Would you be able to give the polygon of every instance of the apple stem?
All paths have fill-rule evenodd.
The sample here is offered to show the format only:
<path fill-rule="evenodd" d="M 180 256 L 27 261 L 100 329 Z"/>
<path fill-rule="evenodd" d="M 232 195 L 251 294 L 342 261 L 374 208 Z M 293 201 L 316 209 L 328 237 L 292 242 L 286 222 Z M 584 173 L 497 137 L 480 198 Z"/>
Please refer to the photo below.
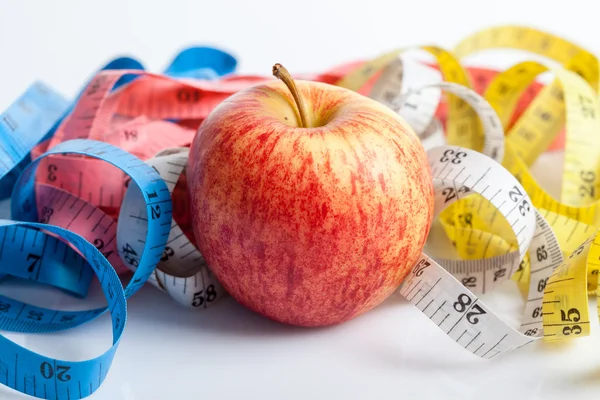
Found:
<path fill-rule="evenodd" d="M 305 128 L 308 127 L 307 120 L 307 113 L 305 104 L 302 97 L 300 95 L 297 87 L 294 80 L 289 72 L 282 64 L 276 63 L 273 67 L 272 71 L 274 76 L 283 81 L 290 91 L 295 101 L 300 117 L 301 123 L 301 127 Z"/>

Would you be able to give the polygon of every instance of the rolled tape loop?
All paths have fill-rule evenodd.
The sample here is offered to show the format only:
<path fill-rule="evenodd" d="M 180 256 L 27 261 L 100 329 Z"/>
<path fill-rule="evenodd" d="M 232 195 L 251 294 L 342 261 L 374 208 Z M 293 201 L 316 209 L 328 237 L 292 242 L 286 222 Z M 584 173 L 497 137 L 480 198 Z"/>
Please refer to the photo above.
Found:
<path fill-rule="evenodd" d="M 131 281 L 125 289 L 126 297 L 131 296 L 140 288 L 152 273 L 158 259 L 162 254 L 169 231 L 170 222 L 166 222 L 171 214 L 171 199 L 164 182 L 152 168 L 134 156 L 118 148 L 106 143 L 82 139 L 76 139 L 59 144 L 46 152 L 43 157 L 37 159 L 21 174 L 13 192 L 11 203 L 12 218 L 16 220 L 36 222 L 40 219 L 37 209 L 37 204 L 35 196 L 35 170 L 43 158 L 55 154 L 78 154 L 98 159 L 113 165 L 126 173 L 136 184 L 140 209 L 148 215 L 149 224 L 147 237 L 140 236 L 128 238 L 130 240 L 141 240 L 143 244 L 143 252 L 136 254 L 130 254 L 128 259 L 133 258 L 137 260 L 138 268 Z M 134 217 L 126 217 L 117 224 L 117 237 L 120 231 Z M 128 255 L 126 247 L 117 250 L 123 259 Z M 88 215 L 77 213 L 77 218 L 83 218 Z M 44 266 L 42 254 L 40 265 L 40 269 Z"/>
<path fill-rule="evenodd" d="M 0 300 L 0 328 L 11 331 L 35 333 L 51 332 L 73 328 L 90 321 L 110 310 L 113 326 L 113 345 L 108 351 L 96 358 L 83 362 L 73 362 L 51 359 L 29 351 L 2 337 L 0 341 L 0 367 L 4 368 L 5 385 L 30 395 L 41 398 L 57 398 L 84 397 L 94 392 L 100 385 L 108 372 L 126 322 L 126 298 L 134 294 L 153 272 L 158 258 L 162 255 L 170 225 L 168 215 L 171 209 L 171 201 L 165 183 L 152 168 L 134 156 L 109 144 L 87 140 L 74 140 L 59 144 L 28 165 L 16 182 L 11 201 L 13 221 L 1 220 L 0 225 L 4 239 L 11 233 L 23 232 L 21 247 L 30 262 L 29 274 L 36 277 L 42 276 L 47 269 L 55 267 L 56 247 L 48 246 L 53 234 L 65 240 L 76 248 L 96 275 L 107 298 L 107 307 L 83 311 L 67 311 L 53 310 L 26 304 L 4 297 Z M 69 153 L 100 159 L 121 169 L 130 176 L 142 200 L 140 207 L 146 214 L 149 222 L 146 236 L 129 237 L 133 240 L 145 243 L 137 256 L 138 267 L 132 279 L 124 290 L 116 272 L 104 255 L 96 247 L 72 230 L 36 221 L 47 216 L 50 203 L 46 203 L 41 214 L 38 210 L 35 189 L 35 171 L 43 158 L 55 154 Z M 87 218 L 83 205 L 71 222 L 76 223 L 77 218 Z M 2 263 L 14 263 L 9 254 L 2 254 Z M 43 244 L 40 252 L 35 251 L 35 244 L 38 240 Z M 123 247 L 119 253 L 131 255 Z M 128 223 L 126 217 L 119 225 Z"/>
<path fill-rule="evenodd" d="M 0 328 L 10 331 L 38 333 L 55 331 L 74 327 L 97 317 L 110 309 L 113 334 L 112 346 L 103 354 L 93 359 L 75 362 L 50 358 L 28 350 L 0 335 L 0 382 L 11 388 L 34 397 L 63 399 L 87 397 L 98 389 L 106 377 L 111 365 L 126 323 L 126 306 L 125 297 L 118 276 L 110 264 L 96 248 L 74 233 L 59 227 L 45 224 L 0 220 L 0 231 L 10 228 L 28 229 L 33 233 L 42 230 L 60 237 L 75 246 L 89 264 L 100 281 L 102 289 L 108 301 L 108 307 L 93 310 L 73 312 L 47 309 L 19 302 L 4 296 L 0 296 Z"/>
<path fill-rule="evenodd" d="M 506 273 L 530 288 L 519 333 L 548 340 L 568 339 L 589 334 L 588 293 L 596 294 L 599 264 L 594 244 L 597 236 L 598 173 L 600 158 L 597 132 L 600 128 L 600 107 L 597 96 L 598 62 L 593 55 L 570 43 L 541 31 L 519 27 L 498 27 L 477 33 L 456 47 L 455 57 L 462 57 L 491 48 L 512 47 L 535 52 L 560 62 L 564 67 L 550 67 L 538 62 L 522 62 L 494 76 L 478 103 L 488 110 L 498 133 L 506 130 L 506 144 L 498 144 L 505 154 L 496 159 L 501 165 L 484 161 L 458 172 L 470 176 L 499 169 L 505 171 L 504 178 L 498 178 L 496 183 L 518 181 L 523 185 L 499 190 L 515 200 L 522 194 L 528 194 L 521 206 L 535 211 L 536 231 L 530 241 L 519 236 L 518 222 L 509 220 L 498 204 L 494 206 L 482 191 L 462 191 L 467 197 L 458 199 L 462 184 L 452 177 L 453 167 L 435 170 L 437 202 L 452 200 L 452 205 L 438 209 L 445 232 L 456 248 L 462 260 L 424 257 L 403 285 L 402 293 L 420 307 L 423 301 L 419 297 L 425 290 L 432 299 L 449 302 L 458 296 L 472 304 L 479 303 L 473 293 L 484 293 L 493 287 L 490 276 L 504 282 Z M 479 356 L 488 357 L 508 351 L 527 343 L 504 323 L 494 320 L 492 327 L 479 326 L 479 330 L 465 329 L 462 337 L 454 337 L 453 328 L 445 332 L 462 345 L 465 337 L 473 338 L 465 347 Z M 528 168 L 546 149 L 566 124 L 565 162 L 560 200 L 553 199 L 535 180 Z M 484 150 L 489 130 L 477 107 L 472 107 L 482 123 L 483 146 L 479 147 L 478 131 L 460 103 L 448 102 L 447 129 L 448 142 L 494 155 L 490 150 Z M 394 51 L 365 64 L 338 82 L 343 86 L 356 88 L 378 71 L 384 71 L 376 85 L 380 92 L 398 87 L 398 82 L 385 82 L 390 77 L 384 72 L 394 66 Z M 551 70 L 557 79 L 541 90 L 513 126 L 510 118 L 521 96 L 539 74 Z M 427 48 L 435 55 L 446 81 L 464 81 L 462 91 L 469 92 L 470 82 L 464 80 L 460 65 L 443 51 Z M 446 323 L 437 318 L 454 318 L 464 304 L 455 301 L 454 311 L 441 304 L 439 314 L 426 314 L 443 329 Z M 436 284 L 438 279 L 447 287 L 454 287 L 451 295 L 444 298 Z M 466 149 L 441 147 L 451 154 L 472 154 Z M 417 283 L 416 276 L 426 274 L 424 265 L 430 266 L 431 276 Z M 428 145 L 428 154 L 437 154 L 438 148 Z M 489 336 L 491 331 L 504 333 L 502 337 Z M 430 111 L 422 110 L 423 119 L 429 118 Z M 441 264 L 449 274 L 437 273 Z M 497 338 L 498 343 L 481 354 Z M 481 347 L 471 348 L 478 341 Z M 563 254 L 571 256 L 563 261 Z"/>
<path fill-rule="evenodd" d="M 505 142 L 505 136 L 499 119 L 497 114 L 490 104 L 481 96 L 474 91 L 461 85 L 449 82 L 441 82 L 443 83 L 431 84 L 416 88 L 397 98 L 393 103 L 393 107 L 398 107 L 400 111 L 408 107 L 415 113 L 420 112 L 420 106 L 413 102 L 413 97 L 422 93 L 432 90 L 449 92 L 465 101 L 473 109 L 483 126 L 484 142 L 482 153 L 487 155 L 496 161 L 501 163 L 503 158 Z M 430 110 L 429 106 L 421 112 L 429 116 Z M 435 96 L 439 99 L 439 95 Z"/>
<path fill-rule="evenodd" d="M 143 157 L 166 146 L 160 142 L 148 137 L 166 126 L 174 133 L 168 137 L 171 144 L 187 144 L 192 137 L 191 130 L 170 125 L 165 120 L 162 127 L 150 121 L 126 121 L 122 130 L 107 134 L 111 127 L 107 112 L 117 115 L 118 103 L 111 102 L 110 96 L 119 92 L 114 89 L 138 84 L 141 80 L 134 77 L 153 75 L 155 80 L 176 81 L 143 72 L 143 65 L 133 58 L 121 57 L 106 64 L 90 81 L 71 105 L 51 89 L 41 83 L 35 83 L 3 114 L 0 123 L 0 177 L 4 195 L 11 194 L 11 220 L 0 220 L 0 276 L 9 275 L 52 286 L 79 297 L 85 297 L 92 279 L 96 276 L 107 298 L 107 306 L 85 311 L 52 310 L 21 302 L 2 296 L 0 300 L 0 328 L 10 331 L 32 333 L 52 332 L 74 328 L 110 311 L 113 325 L 113 346 L 103 354 L 91 360 L 75 362 L 52 359 L 27 350 L 3 337 L 0 341 L 0 382 L 16 390 L 35 397 L 60 399 L 83 398 L 95 392 L 107 376 L 126 321 L 126 298 L 132 296 L 152 277 L 156 283 L 155 269 L 162 257 L 170 253 L 164 250 L 171 230 L 172 214 L 171 190 L 156 170 L 132 153 L 136 152 Z M 233 71 L 237 63 L 230 55 L 211 48 L 196 49 L 185 52 L 189 56 L 176 57 L 169 67 L 169 74 L 174 77 L 214 78 Z M 162 274 L 163 286 L 173 298 L 190 307 L 205 308 L 225 294 L 210 274 L 203 280 L 204 286 L 192 282 L 207 274 L 206 266 L 202 266 L 184 279 L 190 290 L 181 290 L 179 278 Z M 106 193 L 109 203 L 122 210 L 135 209 L 135 213 L 121 213 L 118 224 L 110 208 L 87 189 L 115 176 L 120 192 L 127 192 L 126 205 L 120 204 L 123 198 Z M 115 140 L 115 134 L 138 143 L 128 152 L 120 148 L 123 139 Z M 133 266 L 134 273 L 124 287 L 117 273 L 126 271 Z M 127 230 L 140 218 L 145 220 L 143 232 Z M 92 115 L 89 110 L 99 104 L 106 108 Z M 111 139 L 117 146 L 93 138 Z M 177 83 L 178 87 L 191 88 L 189 83 Z M 186 243 L 178 239 L 179 247 Z"/>
<path fill-rule="evenodd" d="M 550 256 L 532 263 L 532 278 L 547 281 L 556 267 L 563 261 L 558 242 L 544 219 L 531 205 L 531 201 L 518 181 L 503 167 L 484 155 L 468 149 L 448 146 L 442 146 L 427 151 L 434 179 L 435 203 L 435 213 L 438 214 L 451 204 L 476 193 L 485 197 L 510 224 L 519 243 L 519 250 L 503 256 L 472 262 L 460 260 L 450 261 L 435 260 L 424 253 L 401 286 L 400 293 L 416 306 L 444 332 L 465 349 L 482 358 L 489 358 L 517 349 L 542 337 L 542 308 L 544 287 L 536 287 L 532 281 L 520 329 L 516 330 L 497 316 L 477 297 L 476 292 L 483 293 L 506 281 L 515 271 L 518 264 L 533 245 L 546 251 Z"/>

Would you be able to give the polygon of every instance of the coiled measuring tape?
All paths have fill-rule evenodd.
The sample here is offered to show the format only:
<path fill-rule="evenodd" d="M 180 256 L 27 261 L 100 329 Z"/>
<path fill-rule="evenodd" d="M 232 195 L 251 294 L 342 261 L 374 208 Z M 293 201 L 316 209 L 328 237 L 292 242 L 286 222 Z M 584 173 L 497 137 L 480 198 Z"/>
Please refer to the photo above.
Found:
<path fill-rule="evenodd" d="M 428 150 L 428 156 L 431 164 L 436 198 L 435 214 L 439 215 L 442 210 L 464 197 L 478 194 L 487 199 L 510 225 L 513 235 L 517 238 L 518 251 L 493 244 L 494 236 L 482 231 L 466 230 L 461 232 L 468 246 L 472 248 L 471 235 L 476 234 L 488 242 L 481 255 L 484 260 L 460 260 L 434 259 L 424 254 L 402 285 L 400 292 L 457 342 L 476 355 L 487 358 L 524 346 L 541 337 L 543 317 L 542 312 L 544 286 L 537 282 L 546 282 L 554 270 L 563 260 L 559 245 L 550 227 L 542 216 L 532 208 L 531 201 L 518 181 L 497 162 L 502 161 L 504 148 L 504 135 L 501 124 L 495 111 L 487 101 L 466 87 L 450 83 L 438 83 L 394 98 L 389 104 L 391 108 L 401 111 L 408 104 L 413 112 L 417 109 L 410 100 L 411 95 L 423 95 L 428 87 L 440 88 L 450 92 L 468 103 L 478 116 L 483 126 L 484 138 L 483 154 L 461 148 L 441 146 Z M 482 303 L 476 294 L 489 292 L 507 281 L 516 271 L 530 247 L 547 256 L 535 259 L 532 263 L 529 292 L 520 327 L 517 331 L 504 322 Z M 399 59 L 389 66 L 396 70 L 403 68 L 403 61 Z M 429 106 L 423 114 L 428 118 L 434 118 Z M 384 72 L 381 78 L 397 77 L 398 73 L 389 74 Z"/>
<path fill-rule="evenodd" d="M 4 373 L 2 383 L 21 392 L 42 398 L 55 398 L 84 397 L 97 389 L 106 376 L 119 342 L 126 320 L 126 307 L 125 298 L 134 294 L 147 280 L 163 252 L 170 226 L 171 199 L 164 182 L 153 169 L 134 156 L 109 144 L 87 140 L 76 140 L 60 144 L 49 150 L 44 156 L 33 161 L 22 173 L 16 183 L 11 200 L 13 221 L 2 220 L 4 242 L 14 237 L 21 238 L 21 250 L 27 253 L 31 266 L 28 270 L 33 281 L 44 270 L 51 267 L 58 269 L 60 264 L 55 261 L 64 254 L 66 243 L 62 241 L 55 241 L 48 247 L 50 234 L 66 241 L 76 248 L 96 275 L 107 298 L 108 306 L 86 311 L 64 311 L 47 309 L 19 302 L 6 297 L 1 298 L 0 325 L 3 329 L 21 332 L 50 332 L 72 328 L 92 320 L 105 312 L 110 310 L 113 327 L 113 346 L 101 356 L 85 362 L 73 362 L 51 359 L 29 351 L 2 337 L 0 344 L 0 366 Z M 144 242 L 143 251 L 137 254 L 138 268 L 129 283 L 124 290 L 116 272 L 99 250 L 80 235 L 66 228 L 37 222 L 39 210 L 49 206 L 36 202 L 34 172 L 44 157 L 67 153 L 96 158 L 120 168 L 128 174 L 138 189 L 139 206 L 146 211 L 148 219 L 147 236 L 128 237 L 127 240 Z M 2 264 L 12 263 L 11 258 L 1 259 Z M 80 207 L 74 204 L 65 204 L 66 207 Z M 125 219 L 119 226 L 126 223 Z"/>
<path fill-rule="evenodd" d="M 432 149 L 428 152 L 435 187 L 435 215 L 450 204 L 474 193 L 484 196 L 510 224 L 519 244 L 519 251 L 489 258 L 485 261 L 476 263 L 460 260 L 438 262 L 424 254 L 403 283 L 400 292 L 455 341 L 474 354 L 484 358 L 491 358 L 501 353 L 516 349 L 530 343 L 542 334 L 542 311 L 544 287 L 535 286 L 538 280 L 546 281 L 562 261 L 559 244 L 545 220 L 531 205 L 531 201 L 523 188 L 513 176 L 501 166 L 480 153 L 457 147 L 443 146 Z M 484 293 L 503 283 L 512 276 L 528 248 L 533 247 L 551 255 L 548 257 L 535 259 L 532 263 L 531 283 L 523 319 L 518 331 L 511 328 L 482 303 L 475 293 Z"/>
<path fill-rule="evenodd" d="M 116 92 L 114 97 L 109 97 L 110 88 L 125 75 L 127 71 L 103 71 L 96 75 L 89 84 L 90 90 L 83 94 L 69 119 L 58 130 L 53 139 L 59 142 L 80 137 L 89 137 L 99 139 L 109 143 L 114 140 L 121 141 L 125 138 L 125 149 L 143 156 L 169 144 L 186 145 L 191 141 L 194 131 L 161 121 L 150 123 L 140 123 L 134 120 L 123 122 L 121 127 L 114 129 L 102 125 L 108 120 L 106 112 L 111 116 L 125 92 Z M 142 209 L 137 202 L 127 200 L 125 196 L 132 195 L 128 187 L 128 181 L 120 170 L 108 169 L 94 160 L 75 158 L 68 156 L 51 156 L 42 162 L 44 174 L 39 176 L 38 183 L 60 188 L 78 199 L 85 199 L 85 203 L 91 206 L 111 210 L 119 204 L 119 219 L 134 218 L 125 229 L 143 236 L 146 219 L 138 214 Z M 171 234 L 165 251 L 158 264 L 156 273 L 150 275 L 150 282 L 180 303 L 193 308 L 204 309 L 224 295 L 224 291 L 207 269 L 202 256 L 173 219 Z M 106 229 L 106 237 L 89 238 L 102 246 L 102 250 L 107 257 L 120 255 L 122 262 L 116 260 L 113 265 L 117 268 L 122 265 L 134 272 L 137 268 L 137 256 L 143 243 L 132 242 L 122 243 L 120 237 L 135 236 L 124 233 L 119 236 L 118 231 Z M 160 157 L 146 159 L 147 164 L 159 171 L 172 192 L 187 161 L 187 156 L 164 155 Z M 182 87 L 192 92 L 197 89 L 190 83 L 178 83 L 158 75 L 144 73 L 135 83 L 154 79 L 159 83 L 166 82 L 180 94 Z M 75 209 L 72 219 L 81 219 L 82 213 Z M 86 232 L 94 225 L 90 220 L 86 220 Z M 177 116 L 177 111 L 171 110 L 171 117 Z M 63 221 L 71 218 L 62 215 Z M 182 112 L 188 112 L 188 107 L 184 107 Z M 170 135 L 164 134 L 167 128 Z M 149 143 L 153 136 L 157 138 Z M 91 180 L 85 178 L 97 177 Z M 173 265 L 177 266 L 175 273 Z M 115 221 L 109 217 L 108 221 Z"/>
<path fill-rule="evenodd" d="M 184 237 L 172 238 L 172 204 L 171 195 L 174 185 L 166 185 L 178 177 L 161 177 L 158 171 L 171 176 L 174 169 L 164 167 L 182 160 L 159 157 L 156 166 L 145 162 L 133 154 L 104 141 L 90 140 L 88 133 L 95 128 L 99 136 L 110 135 L 110 129 L 97 129 L 96 118 L 84 107 L 90 98 L 100 101 L 121 89 L 124 82 L 131 84 L 148 74 L 139 69 L 133 71 L 105 68 L 86 85 L 74 107 L 44 84 L 36 83 L 3 114 L 0 123 L 0 176 L 4 185 L 3 196 L 13 187 L 11 198 L 11 220 L 0 220 L 0 274 L 11 275 L 53 286 L 77 296 L 84 297 L 93 278 L 97 278 L 107 299 L 107 306 L 85 311 L 52 310 L 14 300 L 4 296 L 0 298 L 0 327 L 10 331 L 43 333 L 73 328 L 90 321 L 107 311 L 111 313 L 113 328 L 113 345 L 105 354 L 91 360 L 74 362 L 52 359 L 27 350 L 3 337 L 0 341 L 0 382 L 22 393 L 41 398 L 69 399 L 86 397 L 98 389 L 108 372 L 126 322 L 126 299 L 134 294 L 149 280 L 156 276 L 156 267 L 165 256 L 177 256 L 189 241 Z M 88 188 L 101 181 L 91 182 L 97 167 L 123 179 L 126 198 L 117 220 L 107 211 Z M 198 308 L 205 307 L 223 294 L 219 287 L 206 281 L 202 292 L 190 287 L 191 299 L 181 301 Z M 89 122 L 75 127 L 81 137 L 49 144 L 64 132 L 65 127 L 85 119 Z M 127 269 L 135 271 L 125 286 L 116 272 Z M 198 68 L 174 68 L 173 73 L 197 76 Z M 66 185 L 65 172 L 77 177 L 77 188 Z M 164 280 L 161 284 L 172 296 L 179 287 Z M 130 130 L 128 136 L 141 142 L 146 139 Z M 132 66 L 131 59 L 118 59 L 119 66 Z M 144 219 L 144 229 L 130 229 Z M 165 251 L 169 240 L 176 250 Z M 152 149 L 147 141 L 139 145 Z M 139 77 L 131 80 L 132 72 Z M 60 164 L 71 159 L 72 164 Z"/>
<path fill-rule="evenodd" d="M 600 127 L 600 111 L 597 94 L 598 62 L 593 55 L 566 41 L 535 29 L 519 27 L 499 27 L 478 33 L 462 42 L 453 54 L 442 49 L 424 47 L 436 57 L 445 79 L 470 88 L 471 84 L 458 58 L 486 49 L 511 47 L 531 51 L 559 61 L 564 67 L 550 68 L 538 62 L 522 62 L 497 75 L 488 85 L 483 96 L 495 111 L 503 129 L 507 130 L 505 154 L 501 164 L 523 185 L 517 187 L 519 193 L 526 193 L 528 207 L 535 207 L 537 219 L 546 218 L 546 229 L 539 226 L 535 238 L 549 236 L 544 244 L 533 243 L 513 277 L 529 284 L 530 289 L 521 332 L 534 337 L 541 335 L 548 340 L 568 339 L 589 334 L 587 292 L 596 294 L 598 267 L 595 245 L 598 226 L 597 207 L 600 158 L 597 132 Z M 443 297 L 444 290 L 433 286 L 437 280 L 462 283 L 462 290 L 475 286 L 487 276 L 473 273 L 485 270 L 485 265 L 501 265 L 502 261 L 489 256 L 521 246 L 504 214 L 480 193 L 455 202 L 439 214 L 446 233 L 457 249 L 461 257 L 471 262 L 470 266 L 457 269 L 447 268 L 458 279 L 454 281 L 438 272 L 424 278 L 422 291 L 432 291 L 436 300 Z M 560 203 L 544 191 L 527 169 L 566 125 L 565 163 Z M 460 97 L 448 101 L 447 140 L 453 144 L 483 152 L 483 136 L 472 106 L 468 111 Z M 389 87 L 397 86 L 385 71 L 394 68 L 399 50 L 367 63 L 337 83 L 356 90 L 376 73 L 389 80 Z M 551 70 L 558 79 L 540 91 L 514 125 L 509 127 L 510 118 L 520 97 L 539 74 Z M 492 332 L 503 332 L 502 341 L 484 357 L 516 347 L 524 342 L 504 327 L 497 326 L 471 332 L 482 339 Z M 435 322 L 444 325 L 438 318 L 452 318 L 467 305 L 455 299 L 453 308 L 439 315 L 426 314 Z M 411 290 L 416 283 L 415 273 L 406 280 L 401 291 L 412 303 L 420 300 Z M 470 175 L 486 169 L 488 163 L 483 162 L 461 172 Z M 444 170 L 449 176 L 435 176 L 445 182 L 457 170 L 451 165 Z M 424 264 L 431 261 L 423 259 L 413 272 L 425 276 Z M 459 187 L 444 187 L 448 195 L 456 195 Z M 470 304 L 475 304 L 471 293 L 462 297 Z M 464 343 L 449 330 L 445 331 L 458 342 Z M 453 153 L 470 154 L 465 150 L 454 149 Z M 442 301 L 445 307 L 453 296 L 449 296 Z M 550 263 L 542 267 L 535 265 L 542 261 Z M 561 255 L 570 256 L 561 264 Z M 544 270 L 546 274 L 553 270 L 552 275 L 538 275 Z M 491 342 L 486 339 L 481 351 Z M 451 294 L 456 297 L 460 286 Z M 388 82 L 379 82 L 379 86 L 386 86 Z M 549 228 L 555 240 L 550 239 Z M 514 190 L 511 197 L 518 198 Z M 422 114 L 428 114 L 426 106 Z"/>

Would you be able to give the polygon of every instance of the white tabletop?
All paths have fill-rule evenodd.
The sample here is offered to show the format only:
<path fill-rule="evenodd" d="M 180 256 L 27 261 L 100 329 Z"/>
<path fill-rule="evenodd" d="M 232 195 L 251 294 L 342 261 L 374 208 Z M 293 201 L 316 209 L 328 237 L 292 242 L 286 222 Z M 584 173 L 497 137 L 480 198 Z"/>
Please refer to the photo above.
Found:
<path fill-rule="evenodd" d="M 561 345 L 537 343 L 486 362 L 463 350 L 401 296 L 395 295 L 369 313 L 339 326 L 317 329 L 294 328 L 276 323 L 248 311 L 229 297 L 202 312 L 183 309 L 149 284 L 128 301 L 128 317 L 126 330 L 105 383 L 90 399 L 131 400 L 254 399 L 258 400 L 351 399 L 589 399 L 596 398 L 600 388 L 600 338 L 596 324 L 592 324 L 592 336 Z M 268 74 L 273 62 L 284 62 L 288 68 L 303 72 L 318 71 L 351 59 L 373 56 L 395 47 L 436 42 L 449 48 L 465 35 L 490 24 L 524 22 L 565 35 L 600 54 L 600 45 L 587 35 L 597 26 L 597 12 L 587 12 L 575 18 L 569 7 L 546 9 L 542 19 L 538 8 L 548 2 L 505 1 L 482 8 L 479 1 L 419 1 L 387 10 L 388 2 L 371 0 L 350 6 L 348 1 L 303 0 L 294 3 L 257 1 L 203 2 L 168 1 L 159 6 L 146 1 L 24 2 L 5 1 L 0 16 L 0 53 L 3 59 L 0 80 L 0 109 L 5 108 L 33 79 L 41 79 L 71 97 L 94 69 L 116 54 L 129 53 L 143 60 L 150 70 L 159 71 L 179 48 L 196 43 L 213 44 L 235 52 L 240 61 L 240 72 Z M 96 321 L 64 333 L 38 335 L 6 334 L 9 338 L 30 349 L 57 358 L 81 360 L 102 354 L 111 344 L 110 320 L 105 316 Z M 2 282 L 0 292 L 40 305 L 60 307 L 77 301 L 54 291 Z M 524 303 L 511 282 L 501 290 L 483 297 L 484 301 L 516 327 Z M 544 155 L 533 169 L 545 188 L 557 193 L 561 154 Z M 0 399 L 23 399 L 28 398 L 0 385 Z M 6 201 L 0 205 L 0 218 L 9 218 Z M 286 12 L 294 12 L 296 25 L 285 20 Z M 85 304 L 101 299 L 95 290 Z"/>

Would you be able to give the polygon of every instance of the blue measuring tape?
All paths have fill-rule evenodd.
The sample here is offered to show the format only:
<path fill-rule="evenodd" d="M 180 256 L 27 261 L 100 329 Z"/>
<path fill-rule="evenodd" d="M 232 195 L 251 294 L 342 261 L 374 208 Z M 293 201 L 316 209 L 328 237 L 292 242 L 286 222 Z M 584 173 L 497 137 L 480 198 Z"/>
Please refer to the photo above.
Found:
<path fill-rule="evenodd" d="M 52 286 L 78 297 L 85 297 L 91 281 L 96 276 L 107 300 L 107 306 L 83 311 L 54 310 L 23 303 L 5 296 L 0 296 L 0 329 L 16 332 L 31 333 L 55 332 L 73 328 L 93 320 L 108 311 L 111 315 L 113 334 L 113 346 L 100 356 L 89 360 L 75 362 L 50 358 L 28 350 L 0 335 L 0 383 L 30 396 L 54 399 L 81 399 L 95 392 L 106 378 L 126 323 L 126 299 L 135 294 L 148 280 L 163 254 L 172 223 L 172 205 L 169 189 L 155 169 L 130 153 L 106 143 L 84 139 L 66 141 L 54 146 L 32 162 L 29 153 L 38 143 L 52 136 L 63 119 L 70 114 L 76 102 L 70 103 L 42 82 L 35 82 L 0 117 L 0 194 L 4 199 L 10 195 L 11 220 L 0 219 L 0 276 L 9 275 Z M 126 199 L 129 209 L 140 210 L 138 215 L 120 215 L 117 230 L 117 243 L 120 257 L 136 267 L 131 279 L 124 288 L 118 275 L 101 250 L 78 234 L 62 227 L 44 223 L 36 199 L 35 173 L 41 160 L 48 156 L 66 154 L 85 156 L 104 161 L 124 171 L 136 185 L 130 185 Z M 190 48 L 181 52 L 165 70 L 165 74 L 174 77 L 211 79 L 233 72 L 236 66 L 236 59 L 220 50 L 209 48 Z M 143 69 L 142 64 L 132 58 L 122 57 L 112 61 L 101 69 Z M 126 84 L 136 77 L 126 76 L 114 87 Z M 137 226 L 136 230 L 120 229 L 119 226 Z M 130 246 L 129 241 L 135 241 L 137 246 Z M 144 243 L 142 252 L 138 243 Z"/>
<path fill-rule="evenodd" d="M 0 235 L 6 237 L 8 233 L 14 233 L 23 229 L 22 236 L 26 242 L 21 245 L 28 250 L 32 245 L 27 241 L 44 241 L 45 231 L 56 234 L 73 245 L 80 251 L 98 279 L 107 299 L 108 307 L 84 311 L 67 311 L 51 310 L 22 303 L 0 295 L 0 328 L 11 331 L 35 333 L 51 332 L 73 328 L 96 318 L 108 310 L 111 314 L 113 329 L 113 345 L 104 355 L 85 362 L 72 362 L 51 359 L 29 351 L 3 337 L 0 343 L 0 359 L 7 367 L 4 378 L 0 375 L 0 382 L 12 388 L 37 397 L 61 399 L 88 395 L 95 390 L 104 379 L 109 368 L 125 324 L 126 316 L 126 298 L 134 294 L 147 280 L 162 255 L 171 224 L 171 201 L 167 187 L 156 171 L 136 157 L 114 146 L 100 142 L 82 139 L 78 139 L 59 144 L 31 163 L 20 176 L 13 191 L 11 212 L 15 221 L 0 220 Z M 138 268 L 124 291 L 117 273 L 98 249 L 80 236 L 61 227 L 38 223 L 35 194 L 34 173 L 40 160 L 51 154 L 77 154 L 100 159 L 119 168 L 129 175 L 140 190 L 148 217 L 147 238 L 131 238 L 145 241 L 144 250 L 140 256 Z M 44 251 L 36 255 L 38 262 L 33 272 L 47 268 L 45 261 L 47 257 L 52 258 L 55 252 L 45 245 Z M 0 263 L 5 264 L 14 263 L 13 259 L 2 257 Z"/>
<path fill-rule="evenodd" d="M 69 102 L 42 82 L 34 82 L 0 117 L 0 199 L 8 198 L 19 174 L 31 160 L 29 155 L 32 148 L 45 138 L 48 132 L 55 130 L 58 121 L 68 110 Z"/>

